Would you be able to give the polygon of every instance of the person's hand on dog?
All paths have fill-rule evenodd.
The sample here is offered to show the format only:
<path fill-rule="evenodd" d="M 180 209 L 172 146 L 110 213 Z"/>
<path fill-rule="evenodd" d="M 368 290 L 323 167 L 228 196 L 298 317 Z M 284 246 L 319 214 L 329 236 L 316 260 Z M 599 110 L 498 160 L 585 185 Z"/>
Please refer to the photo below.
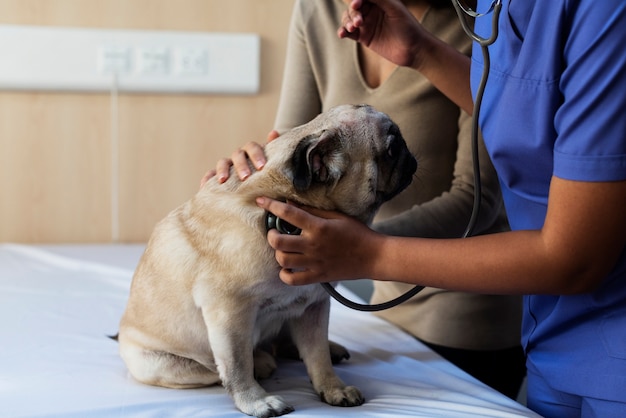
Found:
<path fill-rule="evenodd" d="M 218 183 L 223 183 L 229 178 L 230 172 L 230 168 L 233 167 L 238 176 L 242 181 L 248 178 L 251 174 L 249 164 L 250 161 L 257 170 L 261 170 L 264 166 L 266 162 L 263 146 L 255 142 L 251 141 L 240 148 L 233 152 L 230 158 L 221 158 L 217 163 L 215 169 L 211 169 L 205 173 L 199 185 L 201 189 L 211 177 L 218 176 Z M 279 133 L 275 130 L 268 132 L 267 142 L 270 142 L 278 137 Z"/>
<path fill-rule="evenodd" d="M 260 196 L 257 200 L 257 205 L 302 230 L 301 235 L 286 235 L 274 230 L 269 231 L 267 237 L 270 246 L 276 250 L 276 260 L 281 266 L 280 279 L 290 285 L 303 285 L 321 282 L 329 282 L 370 277 L 375 268 L 377 248 L 384 236 L 372 230 L 364 224 L 344 214 L 307 207 L 301 207 Z"/>

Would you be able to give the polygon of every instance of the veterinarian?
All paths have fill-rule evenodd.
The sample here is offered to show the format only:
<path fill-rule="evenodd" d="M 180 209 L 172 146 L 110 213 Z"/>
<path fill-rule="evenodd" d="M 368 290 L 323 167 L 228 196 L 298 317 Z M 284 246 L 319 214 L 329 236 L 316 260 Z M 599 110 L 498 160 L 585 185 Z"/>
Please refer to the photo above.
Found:
<path fill-rule="evenodd" d="M 469 292 L 525 295 L 522 342 L 527 354 L 529 407 L 546 417 L 626 417 L 626 89 L 626 0 L 579 0 L 525 1 L 503 0 L 498 39 L 490 46 L 491 68 L 482 106 L 480 123 L 487 148 L 499 176 L 512 231 L 461 239 L 432 239 L 397 237 L 380 234 L 341 214 L 301 208 L 260 197 L 257 204 L 304 230 L 300 236 L 286 236 L 270 230 L 267 241 L 275 248 L 283 282 L 296 285 L 367 277 L 383 281 L 392 280 Z M 473 112 L 471 85 L 475 90 L 483 67 L 480 49 L 475 49 L 472 61 L 427 33 L 398 0 L 353 0 L 338 33 L 341 38 L 351 38 L 395 63 L 418 71 L 467 112 Z M 478 17 L 475 31 L 486 38 L 491 32 L 491 18 Z M 488 11 L 491 1 L 479 1 L 476 10 Z"/>
<path fill-rule="evenodd" d="M 338 38 L 334 32 L 349 0 L 297 0 L 291 22 L 282 90 L 275 126 L 280 133 L 309 121 L 323 111 L 341 103 L 367 103 L 390 115 L 399 126 L 413 153 L 418 156 L 422 174 L 408 189 L 381 208 L 374 224 L 375 231 L 394 235 L 446 238 L 461 236 L 472 211 L 473 191 L 473 175 L 470 137 L 471 117 L 434 88 L 423 75 L 409 68 L 399 67 L 360 45 Z M 412 334 L 451 362 L 485 383 L 515 399 L 525 375 L 525 357 L 520 342 L 521 296 L 486 295 L 428 288 L 407 302 L 378 314 Z M 472 41 L 464 34 L 450 0 L 414 0 L 404 2 L 413 15 L 422 22 L 425 29 L 468 55 Z M 508 229 L 497 178 L 485 150 L 481 146 L 483 204 L 477 234 L 503 231 Z M 404 283 L 376 281 L 372 304 L 395 298 L 412 287 Z M 262 164 L 264 160 L 262 148 L 254 143 L 233 155 L 240 176 L 245 178 L 249 173 L 246 148 Z M 221 178 L 227 178 L 231 160 L 218 163 Z"/>

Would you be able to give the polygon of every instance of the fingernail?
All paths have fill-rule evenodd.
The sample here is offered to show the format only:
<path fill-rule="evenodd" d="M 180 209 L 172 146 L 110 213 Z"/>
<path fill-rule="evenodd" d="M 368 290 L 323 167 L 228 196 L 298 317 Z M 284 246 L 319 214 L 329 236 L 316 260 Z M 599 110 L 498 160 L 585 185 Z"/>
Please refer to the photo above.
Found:
<path fill-rule="evenodd" d="M 263 206 L 265 203 L 265 199 L 262 197 L 257 197 L 255 200 L 257 205 L 259 206 Z"/>

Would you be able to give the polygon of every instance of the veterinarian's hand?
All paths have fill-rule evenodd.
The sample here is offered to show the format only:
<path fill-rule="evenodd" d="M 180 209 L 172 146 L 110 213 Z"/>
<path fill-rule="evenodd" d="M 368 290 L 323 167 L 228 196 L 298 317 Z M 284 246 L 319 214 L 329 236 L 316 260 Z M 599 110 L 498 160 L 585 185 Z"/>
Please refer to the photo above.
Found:
<path fill-rule="evenodd" d="M 415 60 L 419 58 L 420 41 L 425 35 L 425 31 L 420 24 L 400 0 L 352 0 L 342 17 L 342 27 L 338 29 L 337 34 L 340 38 L 348 38 L 361 43 L 386 59 L 400 66 L 409 66 L 415 68 Z"/>
<path fill-rule="evenodd" d="M 211 177 L 218 176 L 218 182 L 223 183 L 229 178 L 231 165 L 234 169 L 242 181 L 248 178 L 251 174 L 248 162 L 252 162 L 253 166 L 258 170 L 262 169 L 266 162 L 263 146 L 255 142 L 251 141 L 242 147 L 233 152 L 230 158 L 223 158 L 218 161 L 215 169 L 211 169 L 205 174 L 201 180 L 200 187 L 202 188 Z M 267 137 L 267 142 L 270 142 L 279 136 L 278 131 L 272 130 Z"/>
<path fill-rule="evenodd" d="M 302 230 L 301 235 L 286 235 L 274 230 L 268 231 L 268 242 L 276 251 L 276 259 L 282 268 L 280 275 L 281 280 L 290 285 L 302 285 L 320 282 L 328 282 L 369 277 L 375 265 L 376 246 L 381 244 L 383 236 L 373 231 L 361 222 L 340 213 L 310 208 L 301 208 L 265 197 L 257 198 L 257 205 L 267 210 Z"/>
<path fill-rule="evenodd" d="M 469 114 L 473 113 L 473 101 L 469 83 L 470 65 L 469 58 L 427 31 L 400 0 L 352 0 L 342 18 L 342 26 L 336 31 L 339 38 L 351 39 L 362 44 L 386 59 L 400 66 L 410 67 L 424 75 L 434 86 Z"/>

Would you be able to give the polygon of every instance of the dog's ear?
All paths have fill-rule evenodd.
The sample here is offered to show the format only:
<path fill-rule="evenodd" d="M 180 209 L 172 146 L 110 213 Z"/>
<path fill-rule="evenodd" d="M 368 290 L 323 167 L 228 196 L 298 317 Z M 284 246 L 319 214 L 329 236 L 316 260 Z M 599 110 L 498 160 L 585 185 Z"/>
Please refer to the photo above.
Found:
<path fill-rule="evenodd" d="M 297 191 L 303 191 L 309 189 L 313 183 L 322 183 L 335 182 L 341 174 L 343 168 L 341 162 L 341 140 L 327 129 L 319 133 L 309 135 L 301 140 L 298 144 L 292 157 L 293 179 L 293 184 Z"/>

